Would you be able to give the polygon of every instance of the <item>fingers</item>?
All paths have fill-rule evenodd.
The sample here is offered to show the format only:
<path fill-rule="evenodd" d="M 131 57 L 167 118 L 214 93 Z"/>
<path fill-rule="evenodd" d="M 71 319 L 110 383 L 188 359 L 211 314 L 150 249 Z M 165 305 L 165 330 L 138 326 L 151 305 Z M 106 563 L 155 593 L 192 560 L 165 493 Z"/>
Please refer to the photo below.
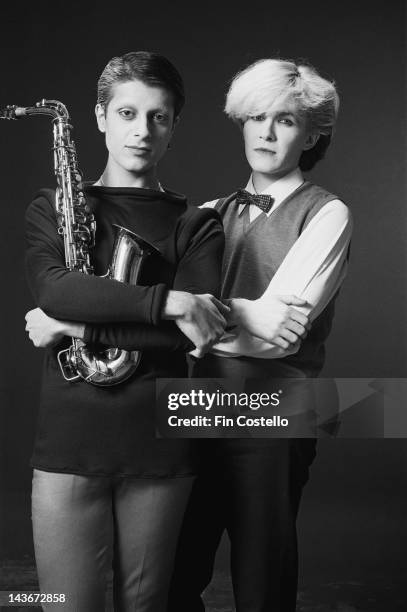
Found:
<path fill-rule="evenodd" d="M 200 359 L 204 356 L 205 352 L 200 349 L 197 349 L 197 348 L 192 351 L 189 352 L 189 355 L 198 359 Z"/>
<path fill-rule="evenodd" d="M 277 336 L 279 337 L 275 338 L 273 344 L 274 344 L 285 350 L 289 349 L 290 351 L 295 352 L 297 351 L 301 343 L 301 341 L 297 338 L 294 342 L 290 342 L 285 338 L 282 336 Z"/>
<path fill-rule="evenodd" d="M 206 318 L 209 325 L 214 324 L 216 332 L 218 333 L 222 333 L 227 324 L 227 317 L 230 312 L 230 308 L 226 306 L 216 298 L 209 294 L 208 296 L 210 303 L 210 309 L 206 305 L 207 313 Z"/>
<path fill-rule="evenodd" d="M 36 348 L 41 347 L 41 343 L 36 333 L 35 324 L 35 314 L 38 309 L 34 309 L 27 312 L 25 316 L 26 325 L 25 326 L 25 330 L 28 334 L 28 336 L 32 343 Z"/>
<path fill-rule="evenodd" d="M 280 337 L 287 341 L 289 345 L 294 344 L 298 341 L 299 337 L 297 334 L 287 329 L 285 329 L 280 333 Z"/>
<path fill-rule="evenodd" d="M 210 294 L 206 294 L 196 296 L 191 311 L 186 319 L 179 318 L 176 323 L 181 330 L 194 344 L 195 348 L 191 353 L 192 357 L 200 358 L 216 344 L 223 334 L 227 323 L 225 316 L 229 313 L 230 309 Z"/>
<path fill-rule="evenodd" d="M 212 302 L 223 316 L 227 316 L 230 312 L 230 307 L 219 300 L 213 296 L 211 296 L 211 300 Z"/>
<path fill-rule="evenodd" d="M 195 316 L 200 312 L 206 319 L 211 320 L 214 316 L 225 328 L 226 324 L 226 318 L 230 312 L 230 308 L 222 303 L 216 298 L 210 294 L 204 294 L 195 296 L 196 300 L 196 309 L 194 314 Z"/>
<path fill-rule="evenodd" d="M 41 347 L 41 344 L 39 340 L 35 334 L 30 330 L 26 330 L 29 332 L 28 335 L 29 338 L 35 347 Z"/>
<path fill-rule="evenodd" d="M 290 346 L 290 342 L 281 336 L 277 336 L 279 337 L 274 338 L 274 344 L 281 348 L 285 350 L 289 348 Z"/>
<path fill-rule="evenodd" d="M 310 324 L 309 317 L 305 314 L 293 307 L 289 309 L 289 316 L 290 318 L 309 330 L 310 328 Z M 279 296 L 279 299 L 285 304 L 289 306 L 296 306 L 300 307 L 309 306 L 309 303 L 305 300 L 294 295 L 286 295 L 284 296 Z"/>
<path fill-rule="evenodd" d="M 307 336 L 308 330 L 308 326 L 303 326 L 305 325 L 301 324 L 294 320 L 291 320 L 287 322 L 286 326 L 287 330 L 294 333 L 297 337 L 297 338 L 301 338 L 303 339 Z"/>
<path fill-rule="evenodd" d="M 227 321 L 224 316 L 221 313 L 217 312 L 219 313 L 214 313 L 215 318 L 216 316 L 216 321 L 218 322 L 217 331 L 219 331 L 221 327 L 223 331 L 227 325 Z"/>
<path fill-rule="evenodd" d="M 281 343 L 277 344 L 283 348 L 288 348 L 293 345 L 300 342 L 305 339 L 308 333 L 308 326 L 309 325 L 305 326 L 293 320 L 288 320 L 283 329 L 280 330 L 279 337 L 280 342 Z"/>
<path fill-rule="evenodd" d="M 202 343 L 202 348 L 207 352 L 215 344 L 216 344 L 223 335 L 224 331 L 224 325 L 207 329 L 204 333 L 202 337 L 203 342 Z M 198 329 L 198 334 L 203 332 Z"/>
<path fill-rule="evenodd" d="M 27 323 L 32 319 L 34 312 L 34 310 L 31 310 L 26 313 L 24 318 Z"/>
<path fill-rule="evenodd" d="M 304 306 L 309 305 L 307 301 L 294 295 L 281 295 L 279 296 L 278 296 L 281 301 L 288 305 L 299 306 Z"/>
<path fill-rule="evenodd" d="M 39 314 L 44 314 L 42 310 L 40 308 L 36 307 L 36 308 L 30 310 L 26 313 L 25 317 L 26 321 L 27 319 Z"/>
<path fill-rule="evenodd" d="M 28 334 L 28 336 L 32 343 L 36 348 L 43 348 L 47 346 L 52 346 L 51 342 L 45 334 L 44 336 L 44 331 L 41 325 L 41 317 L 45 315 L 38 307 L 27 312 L 25 316 L 26 325 L 25 326 L 25 330 Z"/>
<path fill-rule="evenodd" d="M 304 327 L 307 327 L 309 324 L 309 319 L 307 315 L 306 315 L 294 308 L 291 308 L 289 314 L 291 319 L 299 324 Z"/>
<path fill-rule="evenodd" d="M 224 329 L 224 332 L 222 337 L 223 339 L 228 338 L 234 338 L 238 335 L 239 331 L 237 326 L 235 325 L 228 326 Z"/>

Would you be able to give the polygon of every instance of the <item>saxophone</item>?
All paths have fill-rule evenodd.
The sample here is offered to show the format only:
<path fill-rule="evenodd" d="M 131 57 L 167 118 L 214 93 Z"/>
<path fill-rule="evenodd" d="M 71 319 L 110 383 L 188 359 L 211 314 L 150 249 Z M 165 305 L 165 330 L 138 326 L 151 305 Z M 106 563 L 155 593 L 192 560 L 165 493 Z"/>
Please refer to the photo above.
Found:
<path fill-rule="evenodd" d="M 69 122 L 69 116 L 66 106 L 59 101 L 43 99 L 31 107 L 8 106 L 0 110 L 0 118 L 9 119 L 38 115 L 47 115 L 53 119 L 53 137 L 54 171 L 57 181 L 55 204 L 58 234 L 63 237 L 65 254 L 65 263 L 68 270 L 88 274 L 94 273 L 90 257 L 90 252 L 95 243 L 96 223 L 82 189 L 82 175 L 78 168 L 75 144 L 71 139 L 72 127 Z M 57 356 L 63 377 L 70 382 L 80 379 L 97 386 L 108 387 L 122 382 L 129 378 L 137 368 L 141 358 L 141 352 L 113 348 L 97 351 L 92 350 L 81 340 L 73 338 L 70 347 L 60 351 Z M 107 273 L 104 277 L 131 284 L 137 284 L 144 259 L 153 252 L 159 252 L 156 248 L 134 233 L 116 224 L 116 231 L 111 264 Z"/>

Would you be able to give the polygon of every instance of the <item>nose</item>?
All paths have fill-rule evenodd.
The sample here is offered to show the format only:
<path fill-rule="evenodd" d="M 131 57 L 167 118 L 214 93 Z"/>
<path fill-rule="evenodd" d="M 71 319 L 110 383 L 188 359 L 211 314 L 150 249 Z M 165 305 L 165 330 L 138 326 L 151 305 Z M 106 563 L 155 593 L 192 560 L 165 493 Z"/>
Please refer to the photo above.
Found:
<path fill-rule="evenodd" d="M 265 140 L 268 141 L 276 141 L 275 125 L 272 117 L 268 117 L 263 121 L 261 123 L 262 131 L 260 137 L 260 138 Z"/>
<path fill-rule="evenodd" d="M 150 134 L 150 126 L 149 117 L 138 114 L 134 122 L 133 127 L 133 135 L 139 138 L 147 138 Z"/>

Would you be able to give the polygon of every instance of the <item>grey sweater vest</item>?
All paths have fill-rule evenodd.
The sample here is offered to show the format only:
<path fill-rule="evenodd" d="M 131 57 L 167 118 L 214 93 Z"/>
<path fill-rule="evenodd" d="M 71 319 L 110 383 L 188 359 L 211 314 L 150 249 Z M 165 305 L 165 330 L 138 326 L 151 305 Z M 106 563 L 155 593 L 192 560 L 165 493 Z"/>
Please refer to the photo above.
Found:
<path fill-rule="evenodd" d="M 235 194 L 218 201 L 215 207 L 222 219 L 226 236 L 226 244 L 223 262 L 223 277 L 222 298 L 242 297 L 252 300 L 260 298 L 290 249 L 311 220 L 323 206 L 337 197 L 310 182 L 304 182 L 301 186 L 286 198 L 269 217 L 263 212 L 250 224 L 249 217 L 249 209 L 247 205 L 239 217 Z M 323 366 L 325 354 L 324 343 L 330 331 L 334 312 L 335 296 L 313 323 L 312 328 L 297 353 L 279 360 L 301 370 L 307 376 L 316 376 Z"/>

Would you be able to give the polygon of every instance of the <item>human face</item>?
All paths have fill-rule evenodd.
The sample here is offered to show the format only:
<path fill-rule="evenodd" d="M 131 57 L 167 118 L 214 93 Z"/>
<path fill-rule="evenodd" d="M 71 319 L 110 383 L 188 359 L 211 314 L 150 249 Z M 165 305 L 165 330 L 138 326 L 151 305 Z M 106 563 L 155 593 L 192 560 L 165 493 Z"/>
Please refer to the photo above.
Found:
<path fill-rule="evenodd" d="M 135 185 L 149 187 L 156 187 L 157 177 L 157 164 L 167 150 L 174 128 L 174 109 L 172 95 L 165 88 L 146 85 L 138 79 L 119 83 L 114 86 L 111 99 L 106 108 L 98 104 L 95 109 L 99 129 L 106 134 L 106 144 L 109 154 L 108 161 L 105 173 L 108 177 L 109 184 L 125 186 Z"/>
<path fill-rule="evenodd" d="M 267 112 L 257 115 L 249 116 L 243 126 L 243 133 L 247 160 L 253 171 L 253 180 L 257 189 L 261 190 L 271 183 L 283 177 L 298 166 L 300 157 L 303 151 L 314 146 L 319 136 L 310 132 L 306 119 L 300 112 L 298 104 L 292 97 L 285 96 L 276 99 Z"/>

